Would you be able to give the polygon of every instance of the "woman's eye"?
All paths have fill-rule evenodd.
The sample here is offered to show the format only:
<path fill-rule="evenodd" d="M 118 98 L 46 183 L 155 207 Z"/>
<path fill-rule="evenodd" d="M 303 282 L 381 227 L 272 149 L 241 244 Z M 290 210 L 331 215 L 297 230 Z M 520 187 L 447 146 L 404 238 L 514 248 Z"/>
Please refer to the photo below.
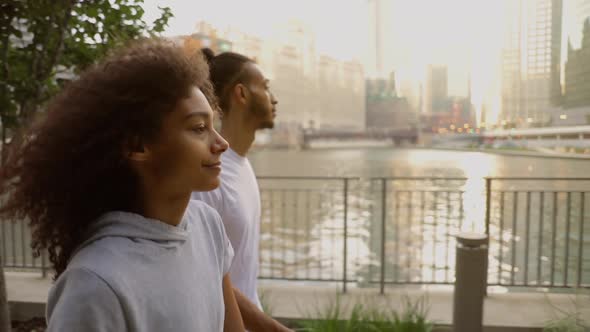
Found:
<path fill-rule="evenodd" d="M 206 130 L 206 126 L 203 124 L 196 126 L 192 128 L 193 131 L 197 133 L 202 133 Z"/>

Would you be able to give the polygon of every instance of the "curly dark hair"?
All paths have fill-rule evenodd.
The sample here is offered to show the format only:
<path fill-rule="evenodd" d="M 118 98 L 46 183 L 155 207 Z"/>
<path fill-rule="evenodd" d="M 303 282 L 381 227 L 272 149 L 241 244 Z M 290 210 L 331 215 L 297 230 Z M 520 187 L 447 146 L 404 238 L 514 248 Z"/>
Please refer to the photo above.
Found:
<path fill-rule="evenodd" d="M 23 219 L 28 221 L 32 231 L 32 247 L 37 257 L 46 248 L 57 277 L 64 271 L 74 250 L 88 237 L 89 225 L 103 213 L 113 210 L 136 211 L 139 188 L 138 176 L 132 169 L 124 153 L 129 144 L 154 141 L 158 136 L 163 116 L 174 109 L 177 102 L 188 96 L 191 87 L 196 86 L 204 93 L 214 110 L 218 109 L 206 61 L 198 50 L 190 54 L 164 39 L 144 39 L 117 50 L 101 62 L 82 73 L 78 79 L 68 84 L 63 91 L 50 102 L 43 116 L 26 128 L 20 139 L 10 146 L 5 164 L 0 171 L 0 196 L 5 198 L 0 210 L 0 216 L 8 220 Z"/>

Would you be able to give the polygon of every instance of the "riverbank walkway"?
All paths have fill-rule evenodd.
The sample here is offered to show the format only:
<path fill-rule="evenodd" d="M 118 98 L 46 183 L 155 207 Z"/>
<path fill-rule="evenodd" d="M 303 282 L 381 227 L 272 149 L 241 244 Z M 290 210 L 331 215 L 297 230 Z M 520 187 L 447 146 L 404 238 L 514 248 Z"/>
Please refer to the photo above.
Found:
<path fill-rule="evenodd" d="M 453 295 L 451 286 L 399 286 L 386 288 L 385 295 L 380 295 L 378 288 L 352 288 L 345 294 L 337 295 L 338 285 L 296 282 L 272 281 L 260 281 L 260 291 L 262 300 L 274 317 L 288 319 L 321 318 L 321 314 L 336 303 L 337 296 L 343 311 L 343 317 L 347 317 L 348 313 L 354 304 L 360 303 L 381 308 L 399 309 L 405 296 L 415 300 L 427 296 L 429 309 L 428 319 L 441 326 L 448 326 L 452 323 Z M 583 295 L 534 292 L 508 292 L 503 288 L 488 287 L 488 295 L 484 304 L 484 321 L 485 331 L 522 332 L 540 331 L 547 322 L 558 317 L 560 311 L 572 313 L 577 311 L 581 317 L 590 317 L 590 296 L 587 291 Z M 32 317 L 44 315 L 47 294 L 51 284 L 51 278 L 42 278 L 39 273 L 17 272 L 6 271 L 8 299 L 11 304 L 12 319 L 25 320 Z"/>

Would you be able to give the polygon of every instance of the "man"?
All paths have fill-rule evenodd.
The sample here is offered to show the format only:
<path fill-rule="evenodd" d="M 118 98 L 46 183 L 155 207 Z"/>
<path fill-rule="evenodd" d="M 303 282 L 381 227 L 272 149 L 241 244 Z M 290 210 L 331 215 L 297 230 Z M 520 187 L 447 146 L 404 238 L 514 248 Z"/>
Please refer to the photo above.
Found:
<path fill-rule="evenodd" d="M 258 260 L 261 210 L 259 189 L 254 172 L 246 156 L 255 138 L 255 132 L 260 129 L 273 128 L 277 101 L 269 89 L 269 82 L 255 62 L 240 54 L 229 52 L 214 56 L 209 49 L 204 49 L 203 53 L 209 62 L 211 79 L 222 111 L 221 134 L 231 147 L 222 155 L 221 186 L 212 192 L 194 192 L 192 198 L 204 201 L 217 210 L 221 216 L 228 236 L 234 249 L 235 255 L 230 271 L 230 276 L 235 288 L 236 299 L 246 328 L 251 331 L 291 331 L 263 313 L 257 292 Z"/>

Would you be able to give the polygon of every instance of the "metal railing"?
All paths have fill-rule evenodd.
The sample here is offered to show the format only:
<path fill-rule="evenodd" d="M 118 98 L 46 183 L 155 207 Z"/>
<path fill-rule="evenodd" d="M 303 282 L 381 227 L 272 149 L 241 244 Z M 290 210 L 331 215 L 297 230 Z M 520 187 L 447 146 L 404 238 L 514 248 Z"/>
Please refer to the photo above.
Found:
<path fill-rule="evenodd" d="M 490 190 L 488 201 L 490 215 L 487 220 L 490 237 L 490 266 L 487 283 L 504 286 L 541 287 L 590 287 L 590 237 L 590 223 L 588 209 L 590 205 L 590 178 L 555 178 L 551 179 L 537 178 L 488 178 Z"/>
<path fill-rule="evenodd" d="M 345 292 L 349 282 L 361 287 L 379 285 L 382 293 L 387 284 L 452 284 L 454 280 L 455 236 L 461 232 L 468 231 L 488 234 L 490 250 L 488 272 L 488 285 L 527 287 L 590 287 L 590 244 L 588 212 L 590 207 L 590 178 L 485 178 L 481 179 L 410 177 L 380 178 L 270 178 L 260 177 L 263 206 L 260 277 L 264 279 L 341 282 Z M 555 196 L 558 204 L 550 205 L 549 196 Z M 551 228 L 546 226 L 549 215 L 553 216 Z M 534 211 L 542 211 L 543 217 L 539 217 Z"/>
<path fill-rule="evenodd" d="M 590 234 L 590 178 L 441 178 L 419 177 L 362 178 L 348 177 L 259 177 L 262 207 L 260 255 L 260 279 L 311 281 L 328 281 L 341 283 L 343 292 L 351 282 L 360 287 L 379 287 L 382 293 L 389 284 L 452 284 L 454 280 L 456 234 L 467 231 L 485 233 L 489 236 L 488 284 L 514 287 L 590 287 Z M 11 223 L 3 222 L 0 229 L 2 238 L 1 253 L 6 268 L 47 270 L 45 255 L 33 260 L 30 248 L 30 233 L 23 222 Z"/>
<path fill-rule="evenodd" d="M 31 232 L 26 222 L 22 220 L 16 221 L 0 221 L 0 236 L 1 240 L 0 247 L 0 254 L 4 267 L 8 269 L 21 270 L 36 270 L 41 271 L 43 277 L 45 277 L 50 269 L 49 264 L 46 251 L 39 257 L 34 257 L 31 247 Z"/>
<path fill-rule="evenodd" d="M 453 267 L 455 236 L 463 227 L 465 190 L 463 186 L 468 180 L 463 178 L 422 178 L 408 177 L 363 179 L 347 178 L 312 179 L 308 178 L 286 179 L 260 177 L 260 182 L 263 206 L 260 277 L 266 279 L 341 281 L 345 292 L 348 283 L 353 282 L 361 286 L 380 285 L 381 291 L 389 284 L 451 283 L 453 278 Z M 307 211 L 303 216 L 295 211 Z M 304 239 L 303 244 L 295 242 Z"/>

